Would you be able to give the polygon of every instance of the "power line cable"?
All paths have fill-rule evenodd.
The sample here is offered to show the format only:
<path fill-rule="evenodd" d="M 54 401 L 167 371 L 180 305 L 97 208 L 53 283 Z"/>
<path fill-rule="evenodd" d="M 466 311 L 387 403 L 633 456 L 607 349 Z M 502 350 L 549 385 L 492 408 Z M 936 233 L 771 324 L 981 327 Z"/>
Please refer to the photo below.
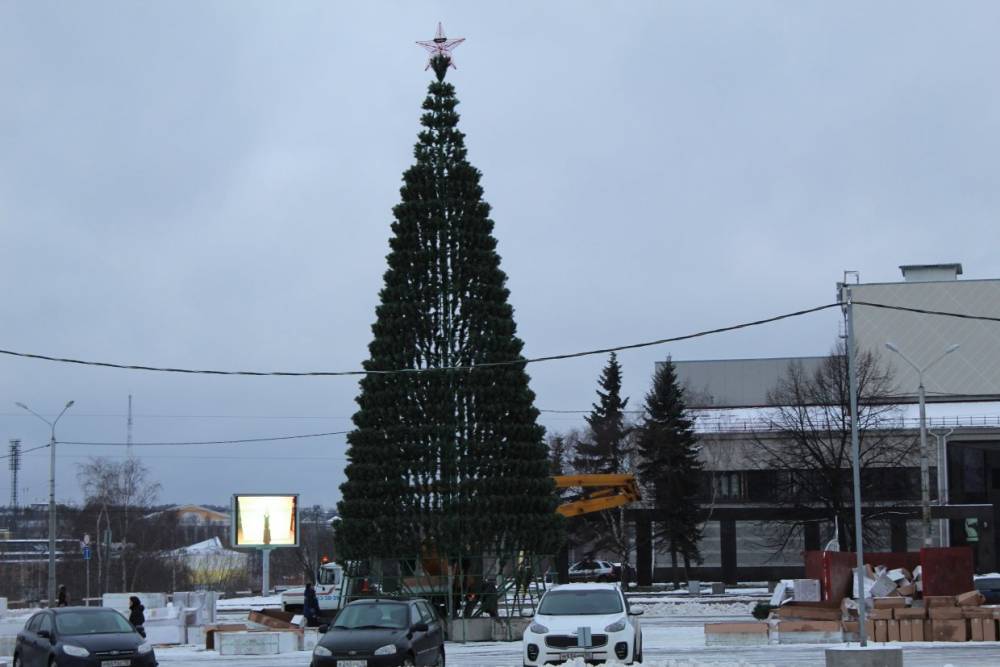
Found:
<path fill-rule="evenodd" d="M 855 300 L 851 303 L 858 305 L 884 309 L 895 310 L 920 314 L 932 315 L 964 319 L 995 322 L 1000 323 L 1000 317 L 994 316 L 979 315 L 941 311 L 902 306 L 869 302 Z"/>
<path fill-rule="evenodd" d="M 268 437 L 204 441 L 145 442 L 133 442 L 130 446 L 188 446 L 253 443 L 302 439 L 348 434 L 348 430 L 341 431 Z M 60 444 L 90 446 L 129 446 L 130 443 L 122 442 L 61 441 L 56 442 Z"/>
<path fill-rule="evenodd" d="M 21 455 L 32 452 L 47 448 L 51 445 L 47 443 L 38 446 L 26 449 L 20 449 L 19 454 Z M 8 454 L 0 456 L 0 460 L 11 458 L 12 454 Z"/>
<path fill-rule="evenodd" d="M 450 371 L 471 371 L 475 369 L 528 364 L 583 357 L 648 347 L 687 340 L 758 326 L 838 307 L 839 303 L 832 303 L 761 319 L 668 338 L 585 351 L 544 356 L 532 358 L 453 366 L 418 368 L 405 368 L 385 370 L 313 371 L 298 372 L 288 371 L 230 371 L 206 369 L 195 369 L 124 364 L 98 361 L 90 361 L 0 349 L 0 354 L 17 357 L 71 364 L 119 369 L 174 373 L 238 376 L 326 377 L 337 376 L 385 375 Z"/>

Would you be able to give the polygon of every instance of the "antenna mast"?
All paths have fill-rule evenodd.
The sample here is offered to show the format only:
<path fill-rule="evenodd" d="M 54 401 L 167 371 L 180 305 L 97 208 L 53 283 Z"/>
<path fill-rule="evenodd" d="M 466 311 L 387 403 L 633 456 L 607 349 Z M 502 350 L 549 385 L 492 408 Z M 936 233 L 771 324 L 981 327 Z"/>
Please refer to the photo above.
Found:
<path fill-rule="evenodd" d="M 129 459 L 133 458 L 133 426 L 132 403 L 132 395 L 129 393 L 128 400 L 127 433 L 126 436 L 126 452 Z"/>
<path fill-rule="evenodd" d="M 12 533 L 17 530 L 18 496 L 18 475 L 21 464 L 20 439 L 11 439 L 9 446 L 9 468 L 11 472 L 11 492 L 10 505 L 11 511 L 10 528 Z"/>

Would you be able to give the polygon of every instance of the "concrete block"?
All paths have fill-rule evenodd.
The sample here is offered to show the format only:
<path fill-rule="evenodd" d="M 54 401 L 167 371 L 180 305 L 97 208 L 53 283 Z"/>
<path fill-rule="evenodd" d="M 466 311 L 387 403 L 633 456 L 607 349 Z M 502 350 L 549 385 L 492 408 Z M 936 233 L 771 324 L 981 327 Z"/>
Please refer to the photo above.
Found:
<path fill-rule="evenodd" d="M 839 647 L 825 649 L 825 661 L 826 667 L 903 667 L 903 652 L 901 648 L 878 647 L 855 647 Z"/>
<path fill-rule="evenodd" d="M 299 650 L 312 651 L 318 643 L 320 638 L 320 634 L 317 628 L 303 628 L 300 637 Z"/>
<path fill-rule="evenodd" d="M 769 644 L 769 625 L 765 622 L 732 622 L 728 623 L 707 623 L 704 630 L 705 634 L 706 646 L 738 646 L 765 645 Z"/>
<path fill-rule="evenodd" d="M 840 621 L 844 612 L 838 607 L 810 605 L 809 603 L 801 604 L 792 602 L 782 606 L 777 611 L 777 616 L 781 619 L 795 619 L 821 621 Z"/>
<path fill-rule="evenodd" d="M 147 640 L 154 645 L 174 645 L 187 643 L 187 639 L 185 627 L 177 624 L 150 624 L 147 622 L 144 626 Z"/>
<path fill-rule="evenodd" d="M 925 641 L 925 624 L 928 622 L 921 619 L 912 619 L 903 621 L 901 622 L 906 623 L 910 626 L 912 637 L 912 641 L 916 642 L 919 641 Z"/>
<path fill-rule="evenodd" d="M 982 620 L 984 636 L 984 641 L 994 642 L 997 641 L 998 635 L 997 621 L 994 619 L 980 619 Z"/>
<path fill-rule="evenodd" d="M 298 649 L 299 638 L 296 632 L 270 631 L 262 632 L 237 632 L 221 633 L 217 635 L 216 642 L 220 655 L 274 655 L 293 652 Z"/>
<path fill-rule="evenodd" d="M 0 618 L 3 618 L 6 614 L 8 610 L 8 598 L 4 597 L 0 597 Z"/>
<path fill-rule="evenodd" d="M 903 619 L 921 619 L 926 618 L 927 610 L 922 607 L 906 607 L 902 608 L 897 608 L 893 610 L 893 618 L 900 620 Z"/>
<path fill-rule="evenodd" d="M 711 592 L 716 595 L 725 594 L 726 590 L 726 586 L 724 582 L 713 582 L 711 585 Z"/>
<path fill-rule="evenodd" d="M 793 600 L 798 601 L 805 601 L 818 602 L 821 600 L 820 583 L 818 579 L 795 579 L 793 582 Z"/>
<path fill-rule="evenodd" d="M 701 595 L 701 582 L 697 580 L 688 581 L 688 591 L 689 595 L 693 596 L 697 596 Z"/>
<path fill-rule="evenodd" d="M 892 642 L 896 642 L 900 641 L 900 634 L 899 621 L 895 620 L 886 621 L 887 627 L 887 641 Z"/>
<path fill-rule="evenodd" d="M 448 628 L 448 638 L 452 641 L 493 641 L 493 624 L 491 618 L 479 618 L 461 619 L 453 619 L 449 621 Z"/>
<path fill-rule="evenodd" d="M 112 608 L 124 613 L 127 617 L 129 608 L 129 599 L 132 595 L 138 597 L 145 608 L 147 619 L 152 609 L 167 607 L 167 595 L 164 593 L 105 593 L 102 597 L 102 606 Z"/>
<path fill-rule="evenodd" d="M 12 656 L 13 654 L 16 642 L 16 635 L 9 635 L 7 636 L 0 636 L 0 656 Z"/>
<path fill-rule="evenodd" d="M 898 626 L 899 641 L 904 642 L 913 642 L 912 625 L 909 620 L 900 620 L 898 621 L 894 621 Z"/>
<path fill-rule="evenodd" d="M 531 622 L 531 618 L 515 617 L 509 618 L 501 618 L 493 619 L 492 626 L 492 641 L 521 641 L 525 631 Z"/>

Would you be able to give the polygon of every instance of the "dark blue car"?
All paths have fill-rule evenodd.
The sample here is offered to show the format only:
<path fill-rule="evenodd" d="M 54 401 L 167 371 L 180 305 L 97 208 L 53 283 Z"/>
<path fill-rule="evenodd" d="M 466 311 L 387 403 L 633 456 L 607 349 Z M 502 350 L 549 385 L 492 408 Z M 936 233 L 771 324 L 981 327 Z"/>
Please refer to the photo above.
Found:
<path fill-rule="evenodd" d="M 13 659 L 14 667 L 139 667 L 154 667 L 158 664 L 152 647 L 119 612 L 108 608 L 66 607 L 40 611 L 31 617 L 17 637 Z"/>

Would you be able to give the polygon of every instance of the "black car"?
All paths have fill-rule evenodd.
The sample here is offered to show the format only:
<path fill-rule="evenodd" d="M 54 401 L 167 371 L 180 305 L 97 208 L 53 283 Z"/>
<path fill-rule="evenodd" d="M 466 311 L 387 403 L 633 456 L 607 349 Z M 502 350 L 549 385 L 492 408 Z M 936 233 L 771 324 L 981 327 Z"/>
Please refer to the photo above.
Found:
<path fill-rule="evenodd" d="M 313 652 L 312 667 L 395 667 L 431 666 L 445 667 L 444 635 L 443 628 L 431 605 L 426 600 L 369 599 L 351 602 L 339 613 L 334 623 L 325 629 L 325 633 Z"/>
<path fill-rule="evenodd" d="M 43 610 L 31 616 L 17 637 L 13 659 L 14 667 L 133 667 L 155 667 L 157 663 L 152 645 L 139 635 L 126 618 L 113 609 L 94 607 L 65 607 Z"/>

